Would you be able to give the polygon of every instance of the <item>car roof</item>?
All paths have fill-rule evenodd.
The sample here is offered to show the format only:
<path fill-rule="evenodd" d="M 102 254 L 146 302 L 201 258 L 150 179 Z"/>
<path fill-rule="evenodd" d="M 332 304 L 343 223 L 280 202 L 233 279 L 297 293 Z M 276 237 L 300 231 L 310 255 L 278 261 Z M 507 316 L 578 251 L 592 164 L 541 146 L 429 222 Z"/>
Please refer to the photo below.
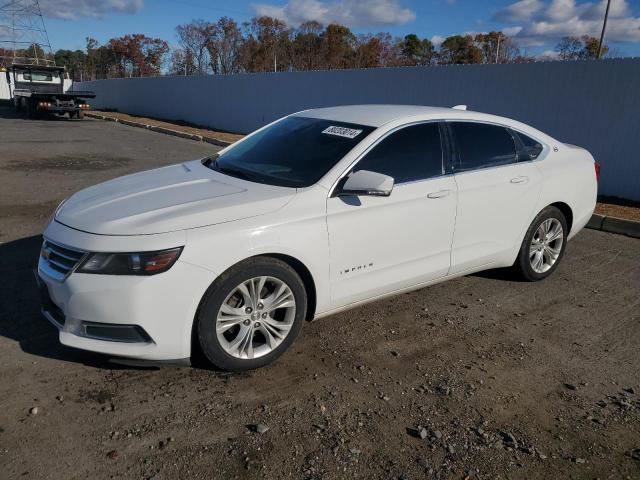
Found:
<path fill-rule="evenodd" d="M 510 118 L 472 111 L 461 108 L 450 108 L 414 105 L 368 104 L 366 105 L 348 105 L 305 110 L 294 114 L 294 116 L 323 119 L 369 126 L 377 128 L 394 121 L 401 120 L 413 121 L 428 120 L 456 120 L 485 122 L 503 125 L 519 130 L 549 144 L 558 142 L 555 139 L 531 126 Z"/>
<path fill-rule="evenodd" d="M 369 126 L 378 127 L 394 120 L 406 117 L 423 116 L 436 116 L 451 112 L 451 108 L 432 107 L 428 106 L 410 105 L 370 104 L 368 105 L 348 105 L 306 110 L 295 114 L 297 116 L 324 119 Z"/>

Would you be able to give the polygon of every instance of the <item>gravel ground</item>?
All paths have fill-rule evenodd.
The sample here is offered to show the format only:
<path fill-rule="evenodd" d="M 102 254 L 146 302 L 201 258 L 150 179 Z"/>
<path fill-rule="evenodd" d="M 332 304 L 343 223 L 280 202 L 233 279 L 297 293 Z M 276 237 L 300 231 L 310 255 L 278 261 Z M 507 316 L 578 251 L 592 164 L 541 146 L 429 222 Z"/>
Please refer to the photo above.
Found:
<path fill-rule="evenodd" d="M 234 142 L 242 138 L 244 135 L 198 127 L 184 122 L 172 122 L 146 117 L 128 114 L 120 112 L 94 111 L 93 113 L 121 120 L 127 120 L 142 123 L 148 125 L 162 127 L 198 135 L 212 137 L 229 142 Z"/>
<path fill-rule="evenodd" d="M 634 206 L 619 205 L 611 203 L 605 203 L 599 202 L 596 207 L 595 213 L 605 216 L 608 216 L 640 222 L 640 207 Z"/>
<path fill-rule="evenodd" d="M 0 461 L 0 478 L 95 479 L 254 478 L 332 479 L 353 478 L 407 479 L 640 478 L 640 240 L 585 229 L 571 242 L 563 263 L 552 278 L 535 284 L 517 282 L 501 271 L 466 277 L 376 303 L 307 324 L 294 348 L 272 366 L 246 374 L 226 374 L 199 368 L 134 369 L 111 364 L 107 358 L 59 346 L 55 330 L 39 316 L 32 271 L 38 254 L 41 226 L 58 201 L 76 189 L 119 175 L 203 155 L 215 149 L 208 145 L 100 121 L 23 121 L 0 111 L 0 243 Z"/>

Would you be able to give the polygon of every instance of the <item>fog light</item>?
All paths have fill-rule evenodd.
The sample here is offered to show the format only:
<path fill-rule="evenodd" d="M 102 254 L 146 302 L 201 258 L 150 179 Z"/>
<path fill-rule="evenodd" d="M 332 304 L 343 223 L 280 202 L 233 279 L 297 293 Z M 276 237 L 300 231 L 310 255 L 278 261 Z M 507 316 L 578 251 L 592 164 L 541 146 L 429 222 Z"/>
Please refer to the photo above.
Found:
<path fill-rule="evenodd" d="M 82 322 L 83 335 L 94 339 L 108 341 L 130 343 L 151 343 L 152 340 L 143 328 L 137 325 L 112 324 L 108 324 L 93 322 L 86 322 Z"/>

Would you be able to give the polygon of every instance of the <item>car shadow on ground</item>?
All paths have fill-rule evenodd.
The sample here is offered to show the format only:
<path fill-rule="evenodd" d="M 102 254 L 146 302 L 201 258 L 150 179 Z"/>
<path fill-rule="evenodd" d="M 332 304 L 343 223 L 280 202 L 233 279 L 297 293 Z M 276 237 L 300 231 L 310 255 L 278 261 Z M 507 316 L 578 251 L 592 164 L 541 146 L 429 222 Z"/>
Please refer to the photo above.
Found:
<path fill-rule="evenodd" d="M 32 236 L 25 238 L 0 244 L 0 335 L 17 342 L 25 353 L 52 359 L 81 363 L 91 367 L 105 369 L 139 369 L 144 367 L 125 366 L 112 363 L 108 357 L 67 347 L 58 343 L 58 330 L 40 314 L 40 301 L 34 273 L 36 267 L 42 240 L 42 236 Z"/>
<path fill-rule="evenodd" d="M 513 268 L 506 267 L 508 268 L 499 268 L 477 272 L 470 276 L 495 280 L 499 280 L 507 282 L 515 282 L 522 283 L 527 281 L 520 276 Z"/>

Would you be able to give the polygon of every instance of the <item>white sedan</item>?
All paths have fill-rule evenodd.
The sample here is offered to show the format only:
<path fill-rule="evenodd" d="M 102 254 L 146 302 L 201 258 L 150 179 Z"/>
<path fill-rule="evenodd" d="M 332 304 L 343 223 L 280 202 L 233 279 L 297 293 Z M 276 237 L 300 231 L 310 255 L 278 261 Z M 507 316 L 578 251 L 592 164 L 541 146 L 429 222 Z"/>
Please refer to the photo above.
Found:
<path fill-rule="evenodd" d="M 61 204 L 46 229 L 38 267 L 43 313 L 58 329 L 62 344 L 115 356 L 155 361 L 188 359 L 197 348 L 218 368 L 241 371 L 267 365 L 292 345 L 304 322 L 371 301 L 482 270 L 512 266 L 525 280 L 538 281 L 552 274 L 564 256 L 567 242 L 586 225 L 595 207 L 599 166 L 586 150 L 559 141 L 515 120 L 465 110 L 414 106 L 366 105 L 306 110 L 271 123 L 211 157 L 118 178 L 77 192 Z"/>

